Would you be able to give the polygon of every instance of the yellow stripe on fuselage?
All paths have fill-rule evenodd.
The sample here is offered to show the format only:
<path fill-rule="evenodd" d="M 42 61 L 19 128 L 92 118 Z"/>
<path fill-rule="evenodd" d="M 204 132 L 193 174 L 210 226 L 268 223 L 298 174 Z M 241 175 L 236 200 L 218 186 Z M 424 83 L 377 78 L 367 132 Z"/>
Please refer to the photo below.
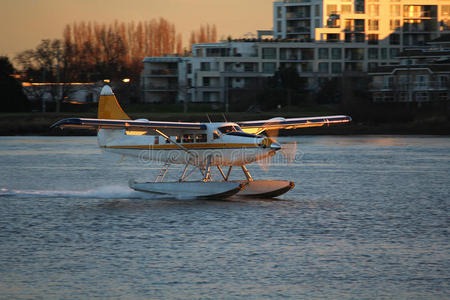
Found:
<path fill-rule="evenodd" d="M 228 143 L 226 144 L 181 144 L 184 148 L 191 149 L 217 149 L 238 148 L 257 148 L 259 145 L 252 143 L 243 144 L 245 143 Z M 122 145 L 108 146 L 104 146 L 104 148 L 121 149 L 128 149 L 159 150 L 179 150 L 180 148 L 176 145 L 170 144 L 172 145 Z"/>

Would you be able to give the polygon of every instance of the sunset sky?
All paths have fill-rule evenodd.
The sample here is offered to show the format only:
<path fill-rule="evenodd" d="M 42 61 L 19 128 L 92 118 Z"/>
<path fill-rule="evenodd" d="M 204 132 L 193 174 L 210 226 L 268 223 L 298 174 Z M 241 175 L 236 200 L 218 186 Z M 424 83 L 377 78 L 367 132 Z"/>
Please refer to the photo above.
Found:
<path fill-rule="evenodd" d="M 35 47 L 42 39 L 51 38 L 61 38 L 65 24 L 83 21 L 112 22 L 116 20 L 127 22 L 132 21 L 143 21 L 163 17 L 176 25 L 177 32 L 183 33 L 183 43 L 187 42 L 191 31 L 199 28 L 201 24 L 216 24 L 219 38 L 231 35 L 236 38 L 241 37 L 248 32 L 255 32 L 259 29 L 272 29 L 272 0 L 126 0 L 71 0 L 0 0 L 0 55 L 7 55 L 13 58 L 18 52 Z"/>

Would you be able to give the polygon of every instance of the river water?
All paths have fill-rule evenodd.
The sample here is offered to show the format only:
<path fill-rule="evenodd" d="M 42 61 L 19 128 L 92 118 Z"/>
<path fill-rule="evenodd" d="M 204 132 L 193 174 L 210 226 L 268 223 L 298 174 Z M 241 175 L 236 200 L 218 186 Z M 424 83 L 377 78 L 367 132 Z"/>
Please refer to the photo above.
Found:
<path fill-rule="evenodd" d="M 101 154 L 94 137 L 0 137 L 0 299 L 73 299 L 108 298 L 139 299 L 272 299 L 277 298 L 317 299 L 448 299 L 450 294 L 450 137 L 361 136 L 357 137 L 280 137 L 281 142 L 298 141 L 297 157 L 290 166 L 277 154 L 268 172 L 263 171 L 257 164 L 248 166 L 255 179 L 290 179 L 296 182 L 295 189 L 276 200 L 234 198 L 229 201 L 201 201 L 185 199 L 165 199 L 130 190 L 127 186 L 128 178 L 153 179 L 159 172 L 160 165 L 140 163 L 133 159 L 118 162 L 117 158 Z M 172 176 L 176 176 L 182 169 L 175 169 Z"/>

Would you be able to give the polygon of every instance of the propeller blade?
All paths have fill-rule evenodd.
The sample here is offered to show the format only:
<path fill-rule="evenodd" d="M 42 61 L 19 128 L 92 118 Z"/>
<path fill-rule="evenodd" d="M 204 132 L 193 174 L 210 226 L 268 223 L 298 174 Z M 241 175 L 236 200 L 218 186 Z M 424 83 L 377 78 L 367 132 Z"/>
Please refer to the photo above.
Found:
<path fill-rule="evenodd" d="M 283 156 L 288 162 L 290 164 L 293 162 L 296 156 L 297 152 L 297 142 L 289 142 L 291 143 L 287 143 L 283 144 L 280 150 L 280 151 Z"/>

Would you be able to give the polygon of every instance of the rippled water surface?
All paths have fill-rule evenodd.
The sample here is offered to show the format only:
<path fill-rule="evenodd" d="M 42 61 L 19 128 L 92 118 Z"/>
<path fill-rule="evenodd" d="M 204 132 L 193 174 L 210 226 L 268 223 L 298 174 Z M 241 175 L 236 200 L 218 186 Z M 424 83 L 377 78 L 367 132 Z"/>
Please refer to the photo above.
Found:
<path fill-rule="evenodd" d="M 166 199 L 130 190 L 127 186 L 128 178 L 149 179 L 158 175 L 160 165 L 140 164 L 132 159 L 118 163 L 118 158 L 103 155 L 97 147 L 95 137 L 0 137 L 0 299 L 29 298 L 37 299 L 60 298 L 194 299 L 198 298 L 253 299 L 276 298 L 321 299 L 448 299 L 450 292 L 450 196 L 450 138 L 375 136 L 371 137 L 310 137 L 280 138 L 282 142 L 297 141 L 299 145 L 296 160 L 289 166 L 277 155 L 269 171 L 263 172 L 257 164 L 248 166 L 255 179 L 290 179 L 296 182 L 295 189 L 276 200 L 234 198 L 229 201 L 206 201 Z M 174 178 L 182 169 L 175 169 L 170 176 Z"/>

